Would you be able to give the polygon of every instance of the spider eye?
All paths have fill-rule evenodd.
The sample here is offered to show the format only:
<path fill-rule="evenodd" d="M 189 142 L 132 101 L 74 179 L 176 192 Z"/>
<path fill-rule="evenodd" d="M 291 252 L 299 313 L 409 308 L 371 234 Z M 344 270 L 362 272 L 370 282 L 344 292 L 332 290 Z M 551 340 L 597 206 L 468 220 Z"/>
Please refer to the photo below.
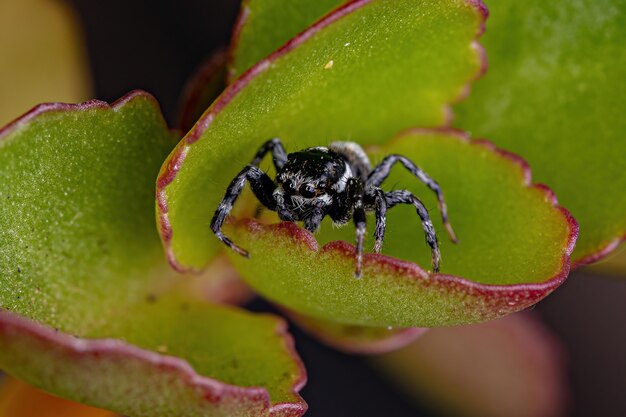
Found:
<path fill-rule="evenodd" d="M 294 185 L 294 184 L 292 180 L 288 179 L 283 184 L 283 188 L 290 194 L 296 193 L 294 192 L 296 191 Z"/>
<path fill-rule="evenodd" d="M 311 198 L 315 196 L 316 195 L 316 191 L 314 187 L 309 184 L 305 184 L 307 185 L 303 185 L 300 189 L 300 195 L 306 198 Z"/>

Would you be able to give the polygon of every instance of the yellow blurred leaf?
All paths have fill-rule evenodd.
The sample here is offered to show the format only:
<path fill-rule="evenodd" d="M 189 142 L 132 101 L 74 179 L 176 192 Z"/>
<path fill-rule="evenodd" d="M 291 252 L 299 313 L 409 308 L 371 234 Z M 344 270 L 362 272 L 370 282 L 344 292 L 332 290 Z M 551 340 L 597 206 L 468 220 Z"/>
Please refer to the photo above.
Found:
<path fill-rule="evenodd" d="M 114 417 L 117 415 L 112 412 L 87 406 L 50 395 L 18 380 L 6 377 L 0 384 L 0 417 Z"/>
<path fill-rule="evenodd" d="M 90 94 L 90 80 L 82 33 L 77 20 L 72 11 L 64 2 L 56 0 L 0 0 L 0 79 L 0 125 L 7 123 L 40 102 L 83 102 Z"/>

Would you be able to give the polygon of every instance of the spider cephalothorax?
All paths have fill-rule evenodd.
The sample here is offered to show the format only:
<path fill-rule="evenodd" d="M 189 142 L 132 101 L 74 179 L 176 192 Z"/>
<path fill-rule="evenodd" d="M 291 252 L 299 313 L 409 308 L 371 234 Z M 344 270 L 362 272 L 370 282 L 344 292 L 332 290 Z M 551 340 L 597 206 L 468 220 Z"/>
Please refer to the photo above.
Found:
<path fill-rule="evenodd" d="M 432 265 L 435 272 L 439 270 L 440 255 L 435 231 L 426 209 L 418 198 L 407 190 L 384 191 L 379 187 L 389 174 L 392 166 L 398 162 L 436 193 L 443 222 L 452 240 L 456 243 L 456 238 L 448 221 L 445 202 L 439 185 L 411 161 L 400 155 L 389 155 L 373 169 L 366 154 L 358 144 L 351 142 L 334 142 L 328 147 L 309 148 L 287 155 L 279 139 L 272 139 L 263 144 L 250 164 L 243 169 L 232 181 L 211 222 L 211 228 L 219 239 L 241 255 L 248 257 L 248 252 L 240 248 L 222 233 L 221 228 L 235 201 L 240 194 L 247 180 L 256 196 L 265 207 L 276 212 L 281 219 L 287 221 L 302 221 L 306 229 L 312 232 L 317 231 L 323 218 L 327 215 L 337 224 L 344 224 L 353 218 L 356 228 L 356 255 L 355 276 L 361 276 L 362 255 L 367 211 L 374 211 L 376 219 L 374 251 L 380 252 L 385 232 L 386 210 L 398 204 L 412 204 L 416 209 L 432 253 Z M 272 153 L 277 174 L 275 182 L 257 166 L 268 152 Z"/>

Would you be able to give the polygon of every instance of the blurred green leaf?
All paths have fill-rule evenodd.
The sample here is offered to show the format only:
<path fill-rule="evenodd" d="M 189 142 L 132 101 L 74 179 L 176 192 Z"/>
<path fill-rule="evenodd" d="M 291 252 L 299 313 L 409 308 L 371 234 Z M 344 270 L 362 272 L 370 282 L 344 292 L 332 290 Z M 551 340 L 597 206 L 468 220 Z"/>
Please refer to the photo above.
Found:
<path fill-rule="evenodd" d="M 176 140 L 167 129 L 153 97 L 136 91 L 112 106 L 96 101 L 79 105 L 43 104 L 0 132 L 0 322 L 0 368 L 32 384 L 63 397 L 136 416 L 206 415 L 248 416 L 302 414 L 306 406 L 295 391 L 304 383 L 304 374 L 282 321 L 198 302 L 178 288 L 189 278 L 174 274 L 167 265 L 154 223 L 154 183 L 160 165 Z"/>
<path fill-rule="evenodd" d="M 487 137 L 501 147 L 519 154 L 530 163 L 536 179 L 551 186 L 562 204 L 569 208 L 580 224 L 580 237 L 572 258 L 575 264 L 592 262 L 616 247 L 618 242 L 626 236 L 626 119 L 624 113 L 626 99 L 626 2 L 609 0 L 577 0 L 562 2 L 499 0 L 489 4 L 491 14 L 484 43 L 489 59 L 489 73 L 473 87 L 469 100 L 458 107 L 456 125 L 471 131 L 474 136 Z"/>

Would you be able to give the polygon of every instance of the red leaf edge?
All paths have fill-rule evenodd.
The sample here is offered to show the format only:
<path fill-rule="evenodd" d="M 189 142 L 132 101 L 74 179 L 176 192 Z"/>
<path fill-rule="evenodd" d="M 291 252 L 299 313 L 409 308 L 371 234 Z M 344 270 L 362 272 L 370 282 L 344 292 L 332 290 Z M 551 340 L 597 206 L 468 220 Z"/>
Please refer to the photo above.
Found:
<path fill-rule="evenodd" d="M 111 104 L 100 100 L 94 99 L 81 103 L 76 104 L 70 103 L 62 103 L 56 102 L 39 104 L 15 119 L 0 129 L 0 140 L 21 127 L 27 124 L 36 118 L 47 113 L 59 112 L 82 111 L 97 109 L 107 109 L 116 111 L 128 103 L 136 99 L 141 98 L 145 99 L 151 103 L 158 111 L 164 128 L 168 128 L 165 120 L 162 115 L 160 105 L 156 99 L 151 94 L 141 90 L 133 90 Z"/>

